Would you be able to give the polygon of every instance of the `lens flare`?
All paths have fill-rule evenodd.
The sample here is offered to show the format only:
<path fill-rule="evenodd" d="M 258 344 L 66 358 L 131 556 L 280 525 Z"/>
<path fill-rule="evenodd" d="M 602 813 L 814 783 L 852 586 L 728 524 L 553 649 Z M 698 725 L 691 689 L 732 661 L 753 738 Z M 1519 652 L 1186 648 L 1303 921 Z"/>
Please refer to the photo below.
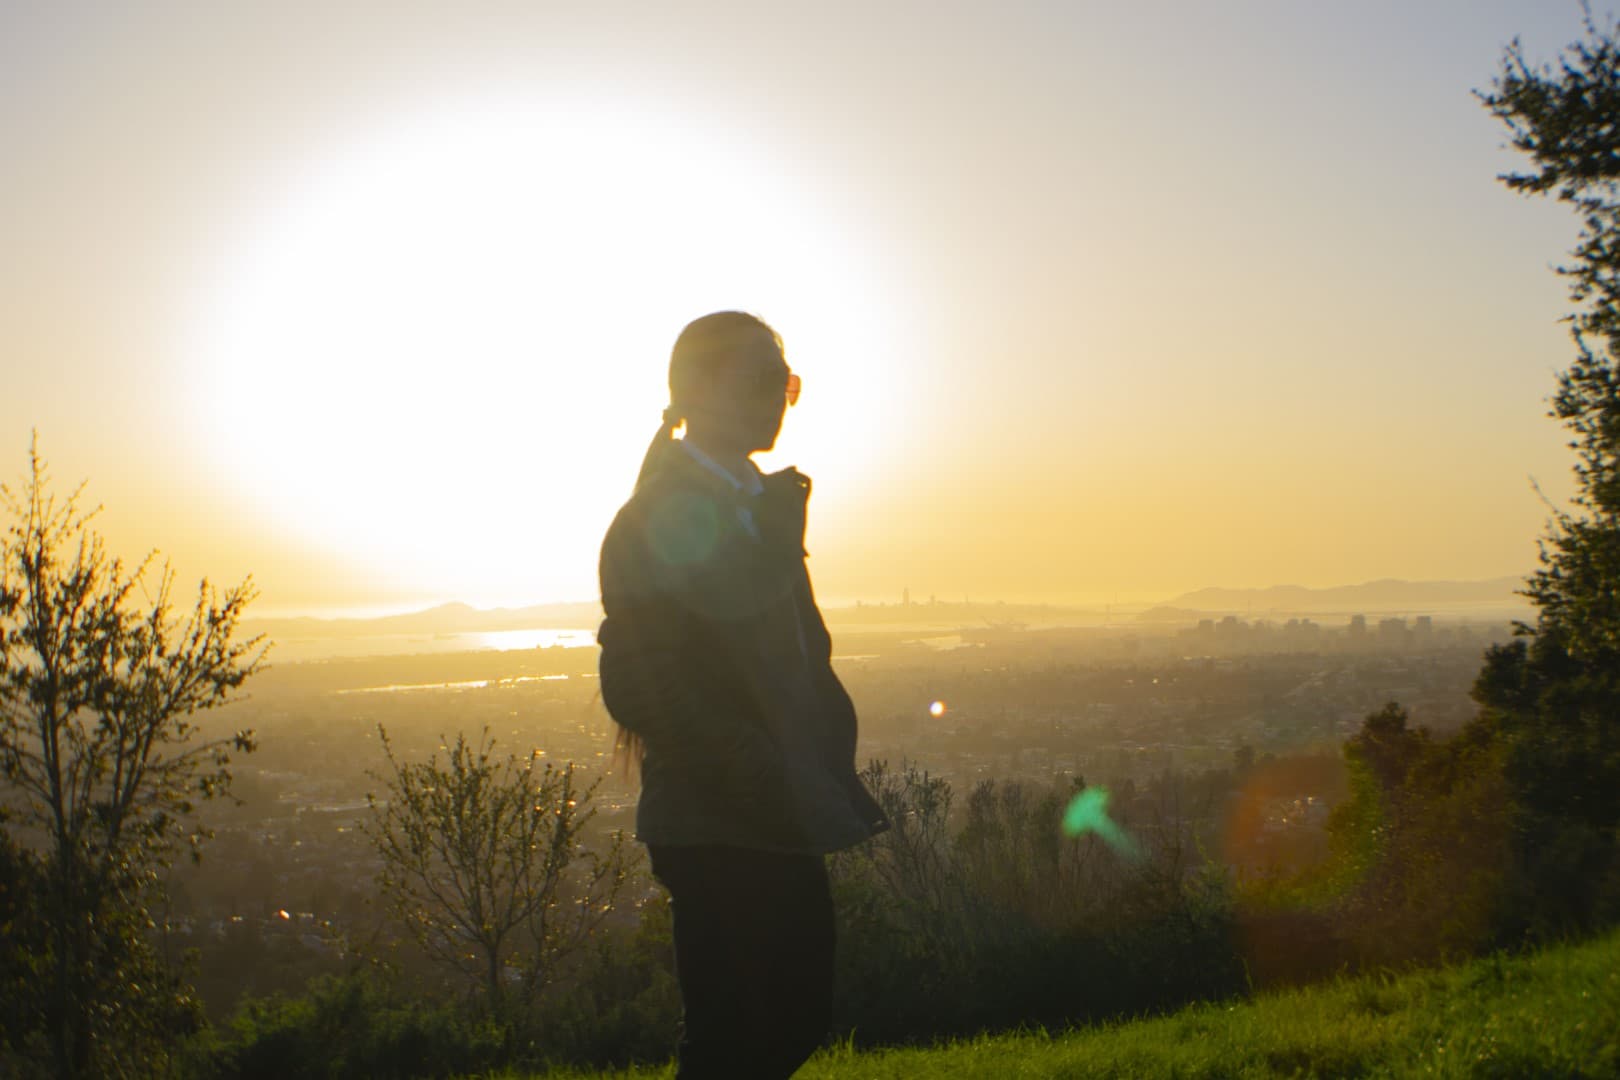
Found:
<path fill-rule="evenodd" d="M 1104 787 L 1089 787 L 1077 794 L 1070 802 L 1063 818 L 1062 829 L 1066 837 L 1077 838 L 1085 832 L 1094 832 L 1117 853 L 1128 858 L 1140 858 L 1142 854 L 1141 846 L 1108 816 L 1107 809 L 1110 794 Z"/>

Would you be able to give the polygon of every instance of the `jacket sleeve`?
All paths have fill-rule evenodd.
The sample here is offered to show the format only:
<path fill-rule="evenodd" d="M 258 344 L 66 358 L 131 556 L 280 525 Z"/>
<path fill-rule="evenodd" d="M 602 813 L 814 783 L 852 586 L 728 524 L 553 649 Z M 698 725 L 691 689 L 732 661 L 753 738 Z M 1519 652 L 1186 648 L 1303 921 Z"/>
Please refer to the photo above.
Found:
<path fill-rule="evenodd" d="M 862 781 L 856 767 L 858 732 L 857 714 L 852 698 L 831 665 L 831 639 L 806 572 L 799 585 L 800 616 L 804 631 L 808 657 L 815 669 L 821 693 L 829 711 L 824 738 L 829 763 L 849 794 L 853 809 L 874 833 L 889 829 L 893 823 Z"/>
<path fill-rule="evenodd" d="M 742 813 L 772 816 L 783 804 L 785 767 L 779 747 L 746 711 L 706 700 L 688 651 L 700 633 L 697 617 L 679 600 L 671 577 L 655 560 L 629 506 L 615 520 L 604 539 L 599 570 L 605 619 L 598 630 L 600 687 L 605 704 L 616 723 L 639 735 L 670 767 L 693 776 L 711 776 L 710 792 Z"/>

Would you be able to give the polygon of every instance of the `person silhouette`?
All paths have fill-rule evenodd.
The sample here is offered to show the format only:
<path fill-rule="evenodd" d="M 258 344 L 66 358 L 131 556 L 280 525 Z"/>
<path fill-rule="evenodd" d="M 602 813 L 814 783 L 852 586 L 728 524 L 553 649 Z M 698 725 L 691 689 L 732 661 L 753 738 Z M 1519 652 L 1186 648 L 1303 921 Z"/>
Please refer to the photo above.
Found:
<path fill-rule="evenodd" d="M 669 366 L 670 404 L 646 454 L 632 495 L 615 516 L 602 542 L 599 572 L 604 617 L 598 632 L 600 694 L 618 728 L 617 749 L 640 766 L 635 838 L 646 845 L 653 875 L 669 893 L 682 1017 L 677 1076 L 683 1080 L 789 1077 L 814 1052 L 828 1033 L 833 998 L 835 925 L 824 855 L 866 840 L 891 824 L 854 769 L 857 712 L 830 663 L 831 641 L 811 588 L 803 544 L 810 479 L 791 467 L 765 476 L 750 455 L 774 447 L 787 407 L 799 398 L 800 379 L 787 367 L 779 335 L 754 315 L 727 310 L 688 323 L 674 343 Z"/>

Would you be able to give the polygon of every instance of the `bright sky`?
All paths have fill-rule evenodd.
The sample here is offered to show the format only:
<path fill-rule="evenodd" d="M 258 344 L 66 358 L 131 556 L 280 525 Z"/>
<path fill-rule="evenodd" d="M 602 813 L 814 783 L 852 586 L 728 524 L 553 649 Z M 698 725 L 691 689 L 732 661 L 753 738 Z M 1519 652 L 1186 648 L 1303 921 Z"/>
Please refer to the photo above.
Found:
<path fill-rule="evenodd" d="M 1243 0 L 1134 3 L 281 3 L 5 4 L 0 16 L 0 476 L 19 478 L 33 427 L 62 487 L 84 478 L 115 550 L 168 552 L 187 577 L 256 578 L 262 613 L 431 603 L 519 604 L 595 597 L 595 550 L 659 420 L 669 345 L 685 320 L 718 307 L 755 310 L 779 329 L 806 388 L 765 468 L 794 464 L 813 476 L 811 567 L 823 600 L 864 598 L 1157 599 L 1199 586 L 1336 585 L 1383 577 L 1475 579 L 1528 571 L 1546 515 L 1529 478 L 1555 499 L 1568 495 L 1570 455 L 1545 402 L 1568 355 L 1565 289 L 1550 271 L 1575 236 L 1572 214 L 1509 194 L 1493 177 L 1517 164 L 1471 90 L 1488 86 L 1510 37 L 1545 59 L 1580 33 L 1575 0 Z"/>

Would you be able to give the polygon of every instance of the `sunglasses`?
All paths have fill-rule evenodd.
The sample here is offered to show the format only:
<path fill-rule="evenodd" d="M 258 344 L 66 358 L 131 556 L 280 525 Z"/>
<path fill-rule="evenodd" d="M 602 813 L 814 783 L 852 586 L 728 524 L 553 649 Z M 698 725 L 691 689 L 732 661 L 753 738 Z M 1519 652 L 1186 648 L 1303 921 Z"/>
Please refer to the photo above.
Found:
<path fill-rule="evenodd" d="M 802 383 L 801 376 L 788 370 L 785 374 L 785 380 L 782 370 L 761 370 L 755 377 L 748 389 L 751 395 L 760 399 L 774 398 L 779 394 L 785 394 L 788 405 L 795 405 L 799 399 Z"/>

